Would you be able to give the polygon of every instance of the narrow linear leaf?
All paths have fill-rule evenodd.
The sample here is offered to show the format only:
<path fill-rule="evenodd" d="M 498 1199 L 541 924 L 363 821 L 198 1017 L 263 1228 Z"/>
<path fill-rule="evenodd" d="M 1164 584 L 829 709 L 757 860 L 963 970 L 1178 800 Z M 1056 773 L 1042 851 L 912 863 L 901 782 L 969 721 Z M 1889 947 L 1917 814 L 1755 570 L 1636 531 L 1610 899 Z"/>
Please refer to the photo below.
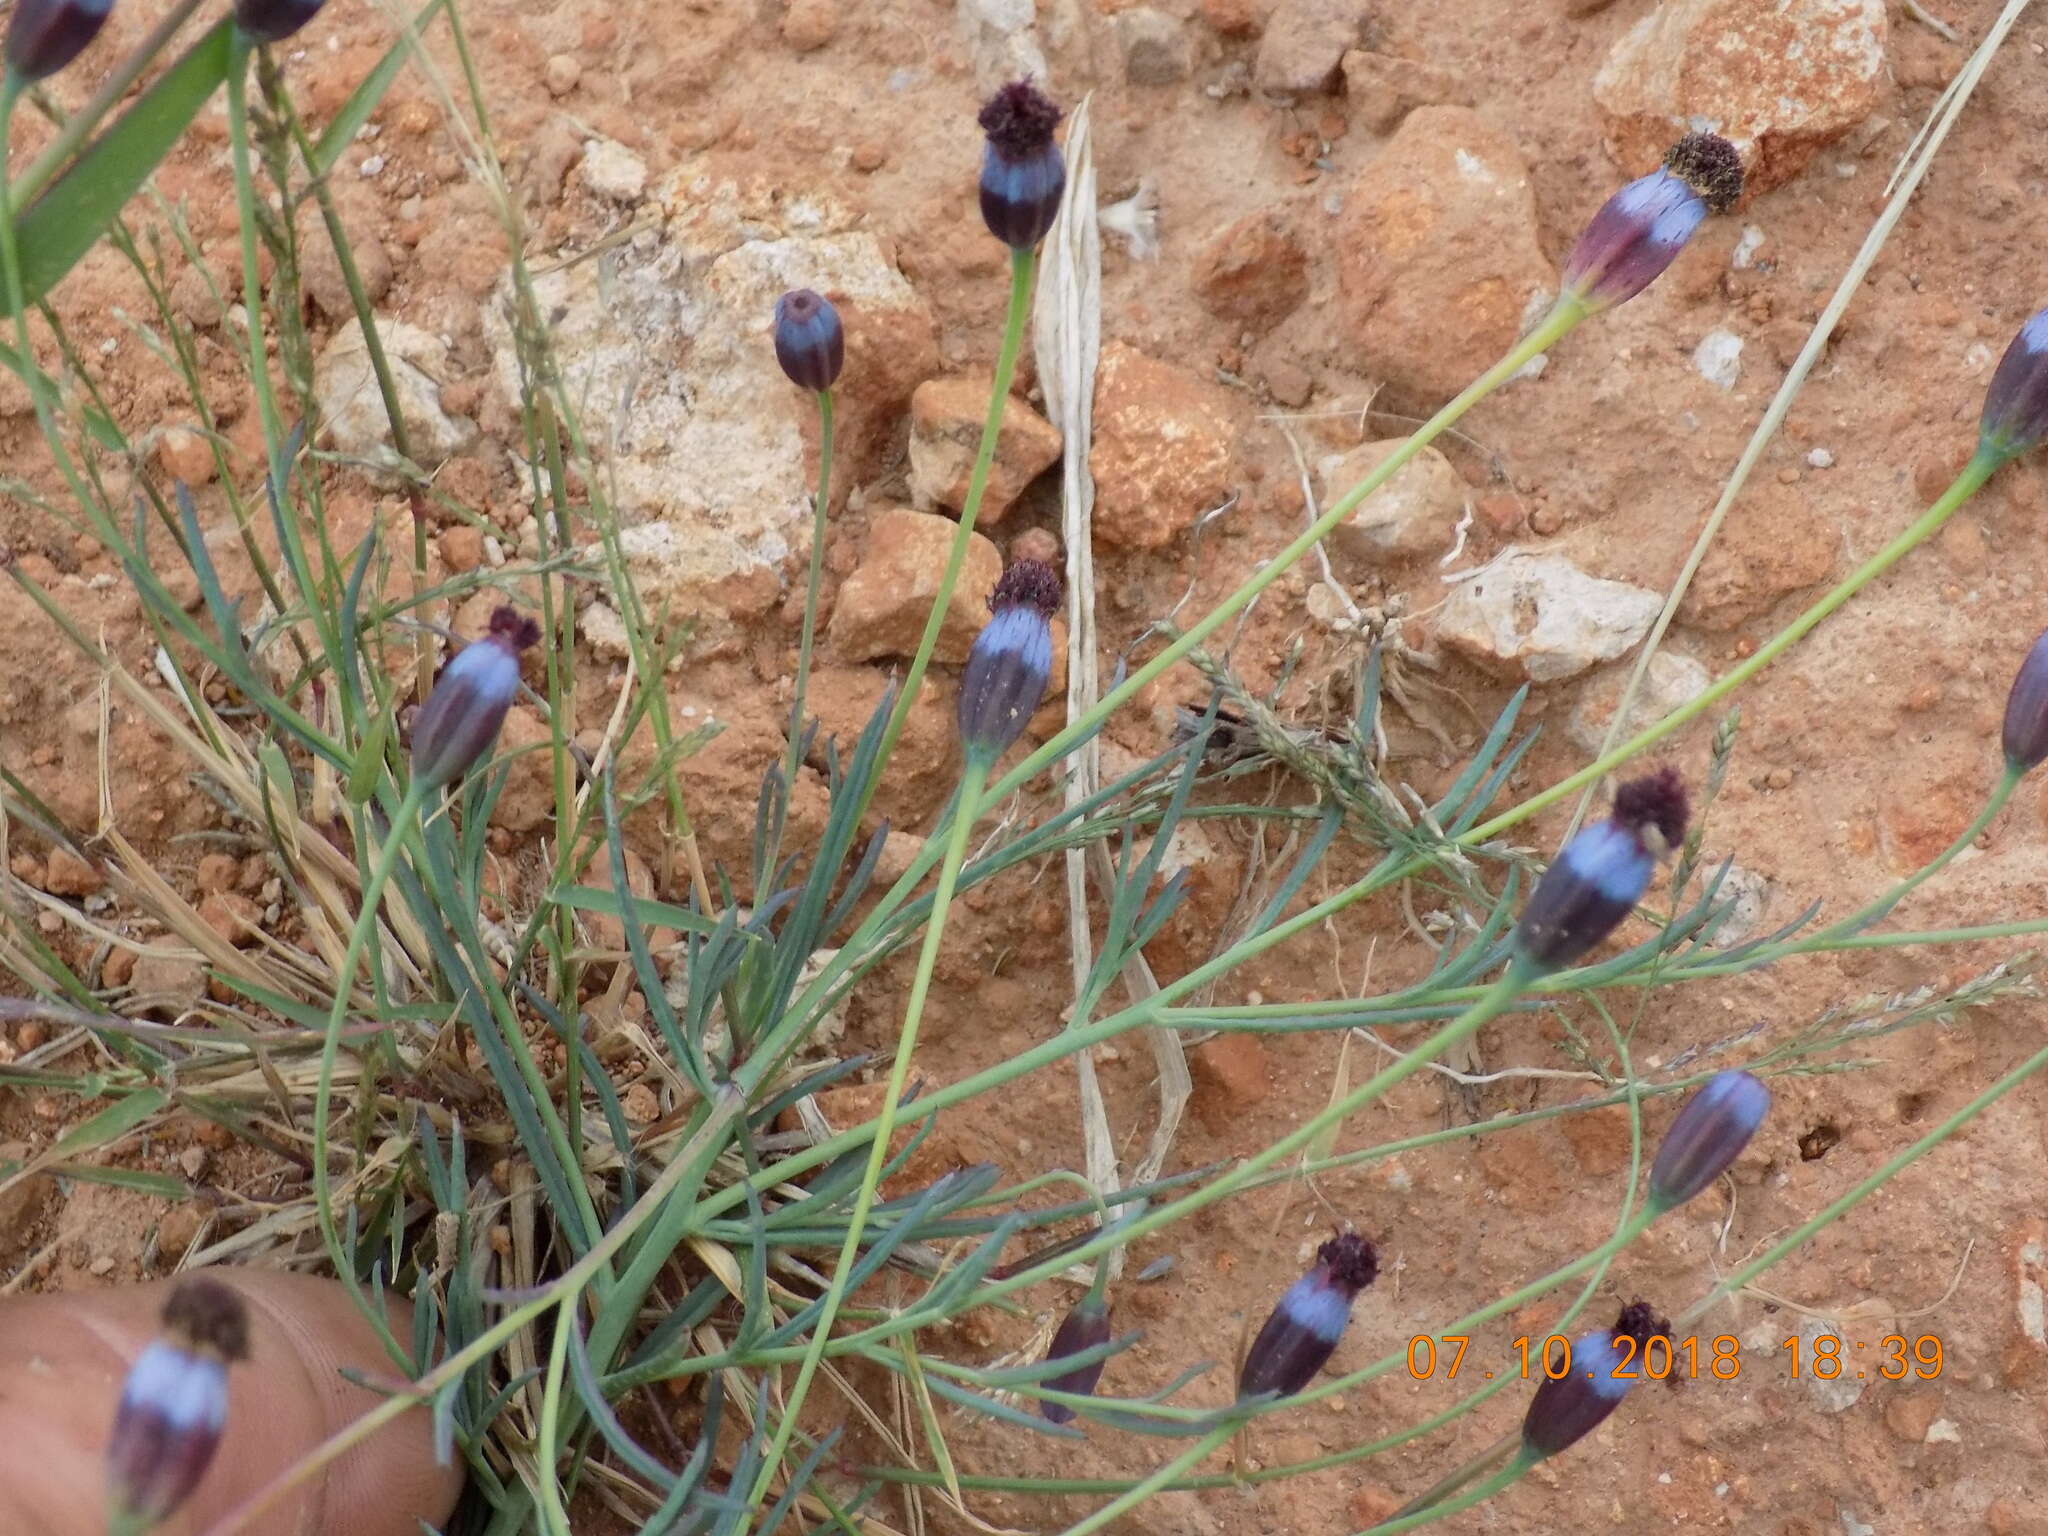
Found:
<path fill-rule="evenodd" d="M 410 42 L 402 37 L 390 47 L 374 69 L 358 85 L 316 141 L 311 158 L 311 170 L 316 177 L 328 174 L 384 97 L 410 53 Z M 443 7 L 447 0 L 431 0 L 412 21 L 411 31 L 418 36 Z"/>

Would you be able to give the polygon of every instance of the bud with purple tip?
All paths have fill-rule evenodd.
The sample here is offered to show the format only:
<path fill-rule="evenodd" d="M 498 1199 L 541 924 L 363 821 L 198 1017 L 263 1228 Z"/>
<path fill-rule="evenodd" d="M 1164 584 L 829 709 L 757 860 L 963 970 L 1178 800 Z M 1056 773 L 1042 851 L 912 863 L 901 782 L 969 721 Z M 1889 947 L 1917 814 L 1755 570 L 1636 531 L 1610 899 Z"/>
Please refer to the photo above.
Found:
<path fill-rule="evenodd" d="M 1564 847 L 1531 894 L 1512 938 L 1520 957 L 1543 972 L 1570 965 L 1613 932 L 1645 893 L 1659 859 L 1677 847 L 1684 838 L 1688 812 L 1686 791 L 1675 769 L 1669 768 L 1619 786 L 1610 818 L 1583 829 Z"/>
<path fill-rule="evenodd" d="M 1988 386 L 1980 420 L 1980 453 L 1990 453 L 2004 460 L 2024 454 L 2048 438 L 2048 308 L 2028 319 L 2003 354 Z"/>
<path fill-rule="evenodd" d="M 1065 164 L 1052 132 L 1062 116 L 1060 109 L 1026 79 L 1003 85 L 978 114 L 978 123 L 988 137 L 978 188 L 985 224 L 997 238 L 1016 250 L 1033 249 L 1049 230 L 1057 214 L 1065 184 Z"/>
<path fill-rule="evenodd" d="M 1729 1070 L 1717 1074 L 1688 1099 L 1666 1132 L 1650 1171 L 1650 1203 L 1656 1210 L 1668 1210 L 1687 1202 L 1714 1182 L 1734 1161 L 1759 1127 L 1771 1104 L 1770 1090 L 1747 1071 Z"/>
<path fill-rule="evenodd" d="M 218 1448 L 225 1427 L 228 1405 L 228 1365 L 248 1358 L 248 1314 L 243 1297 L 229 1286 L 202 1276 L 186 1280 L 173 1291 L 162 1313 L 163 1332 L 139 1354 L 125 1381 L 109 1442 L 107 1467 L 108 1493 L 117 1528 L 143 1529 L 167 1519 L 194 1491 Z"/>
<path fill-rule="evenodd" d="M 1708 132 L 1691 132 L 1670 149 L 1660 169 L 1631 182 L 1614 194 L 1593 216 L 1568 257 L 1563 274 L 1563 288 L 1589 310 L 1603 309 L 1637 295 L 1669 266 L 1709 212 L 1722 213 L 1739 198 L 1744 180 L 1738 153 L 1728 141 Z"/>
<path fill-rule="evenodd" d="M 2022 663 L 2009 692 L 2003 723 L 2002 744 L 2010 773 L 2023 774 L 2048 759 L 2048 632 L 2044 632 L 2032 645 Z"/>
<path fill-rule="evenodd" d="M 324 0 L 236 0 L 234 16 L 237 26 L 250 39 L 263 43 L 275 43 L 295 33 L 308 24 L 322 7 Z"/>
<path fill-rule="evenodd" d="M 1254 1339 L 1242 1365 L 1238 1386 L 1239 1401 L 1271 1392 L 1285 1398 L 1302 1390 L 1330 1358 L 1346 1327 L 1355 1296 L 1377 1278 L 1377 1258 L 1373 1243 L 1354 1233 L 1342 1233 L 1318 1248 L 1318 1263 L 1287 1290 Z"/>
<path fill-rule="evenodd" d="M 1111 1339 L 1110 1313 L 1105 1301 L 1091 1292 L 1073 1307 L 1054 1334 L 1045 1357 L 1048 1363 L 1106 1345 Z M 1092 1395 L 1105 1369 L 1106 1358 L 1098 1358 L 1041 1381 L 1040 1386 L 1051 1390 L 1078 1395 Z M 1040 1412 L 1045 1419 L 1058 1425 L 1070 1422 L 1076 1417 L 1072 1407 L 1049 1400 L 1040 1400 Z"/>
<path fill-rule="evenodd" d="M 100 31 L 112 8 L 112 0 L 17 0 L 7 28 L 4 50 L 7 69 L 24 82 L 40 81 L 54 74 L 73 61 Z"/>
<path fill-rule="evenodd" d="M 957 722 L 961 740 L 969 757 L 991 763 L 1016 740 L 1043 697 L 1052 665 L 1051 619 L 1062 599 L 1063 580 L 1051 566 L 1036 560 L 1016 560 L 1003 573 L 988 601 L 993 615 L 975 641 L 962 674 L 957 702 Z"/>
<path fill-rule="evenodd" d="M 774 310 L 774 349 L 782 370 L 797 386 L 817 393 L 831 389 L 838 377 L 844 362 L 844 332 L 836 308 L 821 295 L 810 289 L 795 289 L 780 296 Z"/>
<path fill-rule="evenodd" d="M 465 647 L 445 666 L 411 728 L 413 776 L 430 786 L 442 786 L 461 776 L 493 746 L 520 685 L 520 654 L 539 640 L 539 624 L 506 605 L 494 611 L 487 635 Z"/>
<path fill-rule="evenodd" d="M 1533 1461 L 1557 1455 L 1592 1431 L 1611 1414 L 1644 1371 L 1643 1348 L 1652 1337 L 1669 1337 L 1670 1324 L 1640 1299 L 1623 1309 L 1613 1329 L 1591 1332 L 1572 1342 L 1569 1369 L 1562 1377 L 1547 1378 L 1538 1386 L 1525 1416 L 1522 1434 L 1524 1455 Z M 1622 1341 L 1634 1340 L 1633 1350 Z"/>

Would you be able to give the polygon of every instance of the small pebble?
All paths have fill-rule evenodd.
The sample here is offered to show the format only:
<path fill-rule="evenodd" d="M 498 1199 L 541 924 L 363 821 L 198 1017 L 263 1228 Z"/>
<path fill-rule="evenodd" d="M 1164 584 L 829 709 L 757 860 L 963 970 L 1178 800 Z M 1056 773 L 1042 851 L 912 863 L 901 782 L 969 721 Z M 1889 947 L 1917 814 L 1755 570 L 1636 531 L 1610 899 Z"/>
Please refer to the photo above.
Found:
<path fill-rule="evenodd" d="M 1833 467 L 1835 458 L 1831 451 L 1825 448 L 1818 447 L 1809 451 L 1806 457 L 1806 461 L 1809 466 L 1816 469 L 1827 469 Z"/>
<path fill-rule="evenodd" d="M 556 54 L 549 59 L 545 67 L 545 85 L 550 94 L 556 97 L 564 96 L 574 90 L 580 81 L 581 65 L 575 57 L 567 54 Z"/>
<path fill-rule="evenodd" d="M 368 156 L 361 164 L 359 171 L 360 175 L 365 178 L 373 178 L 382 173 L 386 166 L 386 159 L 382 154 Z"/>
<path fill-rule="evenodd" d="M 1743 340 L 1725 329 L 1715 329 L 1704 336 L 1693 353 L 1694 364 L 1699 373 L 1711 383 L 1725 390 L 1732 390 L 1739 376 Z"/>

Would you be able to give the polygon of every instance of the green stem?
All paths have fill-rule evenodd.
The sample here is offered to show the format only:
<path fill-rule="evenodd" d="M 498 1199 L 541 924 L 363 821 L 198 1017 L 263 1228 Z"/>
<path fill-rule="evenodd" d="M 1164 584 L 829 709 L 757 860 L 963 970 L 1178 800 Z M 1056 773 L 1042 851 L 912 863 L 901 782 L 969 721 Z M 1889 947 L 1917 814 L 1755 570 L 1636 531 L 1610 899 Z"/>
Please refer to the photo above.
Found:
<path fill-rule="evenodd" d="M 1559 301 L 1541 323 L 1481 376 L 1435 414 L 1240 587 L 1080 716 L 1000 779 L 988 792 L 992 801 L 1010 793 L 1067 752 L 1152 681 L 1192 651 L 1248 605 L 1346 519 L 1357 506 L 1479 402 L 1573 330 L 1588 314 L 1569 294 Z"/>
<path fill-rule="evenodd" d="M 886 764 L 907 722 L 950 609 L 952 595 L 958 583 L 992 467 L 1028 312 L 1036 264 L 1035 249 L 1011 248 L 1011 282 L 1005 327 L 992 381 L 990 403 L 945 570 L 923 632 L 883 736 L 877 761 Z M 879 784 L 879 773 L 870 779 L 860 810 L 863 816 Z"/>
<path fill-rule="evenodd" d="M 991 764 L 985 754 L 973 754 L 967 764 L 935 890 L 932 916 L 924 937 L 883 1101 L 874 1122 L 874 1138 L 835 1268 L 803 1360 L 782 1411 L 777 1431 L 750 1495 L 756 1503 L 765 1497 L 782 1463 L 798 1421 L 798 1415 L 823 1356 L 867 1227 L 912 1063 L 921 1020 L 956 885 L 981 801 L 980 792 Z"/>
<path fill-rule="evenodd" d="M 1599 779 L 1649 746 L 1671 734 L 1747 682 L 1794 645 L 1863 588 L 1938 530 L 2010 457 L 1995 448 L 1980 447 L 1951 484 L 1926 512 L 1745 660 L 1697 696 L 1582 769 L 1456 839 L 1465 847 L 1479 844 Z"/>
<path fill-rule="evenodd" d="M 1226 1442 L 1237 1432 L 1238 1422 L 1234 1420 L 1213 1430 L 1180 1455 L 1161 1467 L 1100 1510 L 1067 1529 L 1062 1536 L 1088 1536 L 1125 1512 L 1137 1506 L 1197 1464 Z"/>
<path fill-rule="evenodd" d="M 1858 911 L 1808 936 L 1809 941 L 1825 941 L 1848 936 L 1885 917 L 1910 893 L 1949 864 L 1965 849 L 1972 845 L 2005 806 L 2019 785 L 2025 770 L 2008 762 L 2000 779 L 1977 816 L 1945 850 L 1886 894 Z"/>
<path fill-rule="evenodd" d="M 557 1313 L 536 1443 L 536 1455 L 539 1489 L 539 1511 L 548 1536 L 571 1536 L 571 1523 L 562 1499 L 557 1473 L 562 1433 L 562 1383 L 567 1371 L 567 1347 L 574 1320 L 572 1313 L 578 1302 L 575 1293 L 564 1295 Z"/>
<path fill-rule="evenodd" d="M 328 1153 L 333 1074 L 338 1060 L 339 1041 L 357 971 L 378 918 L 382 897 L 431 789 L 423 779 L 410 782 L 364 885 L 358 916 L 351 929 L 341 964 L 333 980 L 334 999 L 325 1025 L 316 1090 L 312 1135 L 313 1178 L 318 1220 L 324 1244 L 339 1277 L 354 1288 L 354 1270 L 335 1224 Z"/>
<path fill-rule="evenodd" d="M 1498 1472 L 1469 1492 L 1449 1502 L 1436 1503 L 1368 1528 L 1354 1536 L 1393 1536 L 1397 1533 L 1412 1530 L 1472 1507 L 1494 1496 L 1525 1475 L 1541 1459 L 1524 1449 Z"/>
<path fill-rule="evenodd" d="M 785 794 L 793 795 L 800 766 L 801 742 L 806 716 L 806 702 L 815 645 L 816 624 L 822 584 L 822 567 L 828 528 L 829 486 L 834 447 L 834 398 L 830 388 L 816 392 L 820 436 L 818 481 L 815 494 L 801 639 L 789 725 L 785 771 Z M 777 859 L 772 851 L 767 866 L 774 869 Z"/>

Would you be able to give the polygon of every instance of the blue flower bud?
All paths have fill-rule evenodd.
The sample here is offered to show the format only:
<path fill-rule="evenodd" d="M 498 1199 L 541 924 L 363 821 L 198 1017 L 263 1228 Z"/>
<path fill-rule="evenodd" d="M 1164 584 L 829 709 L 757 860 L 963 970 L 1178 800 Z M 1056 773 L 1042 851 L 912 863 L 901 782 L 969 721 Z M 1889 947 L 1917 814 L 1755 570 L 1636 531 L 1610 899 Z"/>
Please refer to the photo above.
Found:
<path fill-rule="evenodd" d="M 795 289 L 780 296 L 775 307 L 774 348 L 781 368 L 794 384 L 818 393 L 830 389 L 839 375 L 844 362 L 844 333 L 836 308 L 824 297 L 809 289 Z"/>
<path fill-rule="evenodd" d="M 1557 1378 L 1546 1377 L 1535 1392 L 1523 1421 L 1524 1448 L 1539 1459 L 1554 1456 L 1573 1445 L 1609 1417 L 1644 1371 L 1643 1346 L 1654 1336 L 1668 1337 L 1670 1324 L 1639 1299 L 1623 1310 L 1613 1329 L 1591 1332 L 1572 1342 L 1568 1372 Z M 1635 1349 L 1622 1346 L 1622 1339 L 1634 1339 Z"/>
<path fill-rule="evenodd" d="M 2022 663 L 2009 692 L 2003 723 L 2002 746 L 2008 763 L 2014 772 L 2027 772 L 2048 758 L 2048 632 L 2044 632 L 2032 645 Z"/>
<path fill-rule="evenodd" d="M 1289 1288 L 1254 1338 L 1241 1367 L 1238 1389 L 1239 1401 L 1270 1392 L 1286 1398 L 1302 1390 L 1330 1358 L 1348 1323 L 1352 1303 L 1359 1292 L 1372 1284 L 1377 1274 L 1377 1256 L 1373 1244 L 1355 1233 L 1342 1233 L 1319 1247 L 1317 1264 Z"/>
<path fill-rule="evenodd" d="M 979 186 L 980 207 L 989 230 L 1000 240 L 1017 250 L 1034 248 L 1055 222 L 1065 183 L 1064 159 L 1052 136 L 1061 115 L 1060 109 L 1025 79 L 1002 86 L 984 107 L 977 119 L 987 138 Z"/>
<path fill-rule="evenodd" d="M 235 21 L 243 33 L 257 42 L 274 43 L 294 34 L 310 22 L 323 5 L 324 0 L 235 0 Z"/>
<path fill-rule="evenodd" d="M 1049 1362 L 1108 1344 L 1111 1337 L 1109 1308 L 1099 1297 L 1086 1296 L 1073 1307 L 1054 1334 L 1045 1359 Z M 1098 1358 L 1040 1383 L 1047 1389 L 1078 1395 L 1092 1395 L 1105 1367 L 1107 1358 Z M 1040 1400 L 1040 1413 L 1049 1421 L 1060 1425 L 1072 1421 L 1076 1414 L 1070 1406 L 1048 1400 Z"/>
<path fill-rule="evenodd" d="M 2036 448 L 2048 435 L 2048 308 L 2027 320 L 2001 357 L 1988 387 L 1980 419 L 1980 449 L 2009 459 Z"/>
<path fill-rule="evenodd" d="M 38 81 L 53 75 L 74 60 L 100 31 L 112 8 L 112 0 L 18 0 L 9 21 L 4 50 L 7 68 L 25 81 Z"/>
<path fill-rule="evenodd" d="M 457 779 L 492 748 L 517 693 L 520 679 L 520 653 L 539 641 L 539 624 L 503 605 L 493 613 L 488 634 L 464 648 L 445 666 L 412 726 L 412 765 L 415 778 L 437 787 Z"/>
<path fill-rule="evenodd" d="M 1666 1210 L 1686 1202 L 1713 1183 L 1734 1161 L 1759 1127 L 1770 1106 L 1771 1094 L 1762 1081 L 1745 1071 L 1727 1070 L 1714 1075 L 1684 1104 L 1664 1136 L 1650 1172 L 1651 1202 Z"/>
<path fill-rule="evenodd" d="M 1667 153 L 1663 167 L 1622 187 L 1595 213 L 1569 255 L 1563 273 L 1563 287 L 1589 309 L 1603 309 L 1635 296 L 1669 266 L 1709 212 L 1724 212 L 1741 195 L 1742 171 L 1738 154 L 1727 141 L 1709 133 L 1689 133 Z"/>
<path fill-rule="evenodd" d="M 203 1276 L 186 1280 L 171 1294 L 162 1314 L 163 1334 L 143 1349 L 125 1380 L 109 1442 L 107 1468 L 109 1500 L 117 1514 L 142 1527 L 162 1522 L 182 1504 L 197 1486 L 219 1446 L 228 1413 L 228 1365 L 248 1357 L 248 1315 L 242 1296 L 228 1286 Z"/>
<path fill-rule="evenodd" d="M 1062 581 L 1056 570 L 1043 562 L 1022 558 L 1005 570 L 988 602 L 993 616 L 975 641 L 962 674 L 956 707 L 959 735 L 966 753 L 993 761 L 1016 740 L 1043 697 L 1052 665 L 1050 621 L 1062 598 Z"/>
<path fill-rule="evenodd" d="M 1675 769 L 1667 768 L 1619 787 L 1610 819 L 1584 828 L 1566 845 L 1533 890 L 1514 932 L 1513 941 L 1520 954 L 1547 972 L 1569 965 L 1605 939 L 1627 917 L 1647 889 L 1658 860 L 1683 842 L 1687 819 L 1687 796 Z"/>

